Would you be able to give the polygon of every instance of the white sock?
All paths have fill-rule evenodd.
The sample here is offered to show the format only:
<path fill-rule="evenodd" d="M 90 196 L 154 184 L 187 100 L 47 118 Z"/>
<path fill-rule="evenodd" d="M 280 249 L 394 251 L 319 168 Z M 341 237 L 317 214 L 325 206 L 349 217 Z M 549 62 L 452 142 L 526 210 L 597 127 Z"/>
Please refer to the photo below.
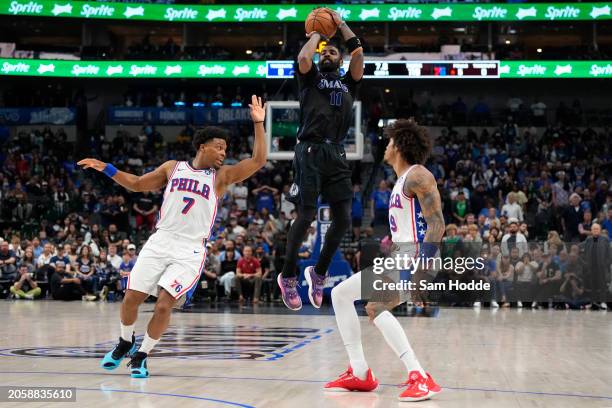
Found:
<path fill-rule="evenodd" d="M 122 323 L 120 324 L 121 328 L 121 337 L 122 339 L 131 343 L 132 342 L 132 338 L 134 331 L 135 326 L 134 324 L 130 325 L 125 325 Z"/>
<path fill-rule="evenodd" d="M 381 332 L 389 345 L 404 364 L 409 374 L 412 371 L 418 371 L 426 379 L 426 374 L 416 357 L 410 345 L 406 335 L 398 320 L 389 311 L 385 311 L 377 316 L 373 322 Z"/>
<path fill-rule="evenodd" d="M 338 328 L 349 357 L 351 367 L 355 376 L 361 379 L 365 380 L 367 375 L 368 365 L 365 358 L 361 341 L 361 334 L 360 325 L 354 302 L 360 298 L 361 294 L 361 277 L 359 272 L 341 283 L 332 290 L 332 302 L 334 309 Z"/>
<path fill-rule="evenodd" d="M 149 354 L 151 350 L 152 350 L 159 341 L 161 339 L 154 339 L 149 336 L 148 333 L 146 333 L 143 340 L 141 345 L 138 351 L 143 352 Z"/>

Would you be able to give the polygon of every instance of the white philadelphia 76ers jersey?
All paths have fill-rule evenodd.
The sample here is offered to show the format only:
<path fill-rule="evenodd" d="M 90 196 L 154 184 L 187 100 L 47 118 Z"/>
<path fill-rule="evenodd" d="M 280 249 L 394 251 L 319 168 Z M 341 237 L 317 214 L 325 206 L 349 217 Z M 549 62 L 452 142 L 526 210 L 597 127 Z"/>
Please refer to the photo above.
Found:
<path fill-rule="evenodd" d="M 415 166 L 413 165 L 401 176 L 398 179 L 392 191 L 389 206 L 389 224 L 392 235 L 392 241 L 395 243 L 404 243 L 423 242 L 427 228 L 426 222 L 421 211 L 421 207 L 417 197 L 415 196 L 410 197 L 406 196 L 403 190 L 405 179 L 409 173 Z"/>
<path fill-rule="evenodd" d="M 193 169 L 189 163 L 180 161 L 176 164 L 166 187 L 157 225 L 158 230 L 167 231 L 183 237 L 188 240 L 201 241 L 209 238 L 215 220 L 217 208 L 217 197 L 214 190 L 216 171 L 212 169 Z"/>

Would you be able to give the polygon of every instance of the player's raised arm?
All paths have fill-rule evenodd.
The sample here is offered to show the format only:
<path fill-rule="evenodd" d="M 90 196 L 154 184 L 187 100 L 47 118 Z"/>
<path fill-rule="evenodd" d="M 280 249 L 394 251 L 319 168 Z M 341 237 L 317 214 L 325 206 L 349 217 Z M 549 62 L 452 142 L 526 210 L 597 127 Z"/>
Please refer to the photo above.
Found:
<path fill-rule="evenodd" d="M 267 152 L 265 140 L 265 132 L 264 123 L 266 106 L 258 96 L 252 94 L 252 101 L 249 105 L 254 126 L 254 133 L 255 133 L 252 157 L 248 159 L 245 159 L 234 165 L 228 165 L 224 166 L 219 170 L 216 182 L 215 189 L 218 196 L 222 196 L 229 185 L 245 180 L 251 176 L 264 166 L 267 160 Z"/>
<path fill-rule="evenodd" d="M 84 169 L 91 168 L 103 173 L 110 177 L 117 183 L 127 189 L 134 192 L 155 191 L 165 186 L 168 180 L 168 176 L 176 164 L 176 160 L 171 160 L 164 163 L 153 171 L 140 176 L 121 171 L 117 169 L 110 163 L 106 163 L 96 159 L 91 158 L 87 158 L 76 163 Z"/>
<path fill-rule="evenodd" d="M 314 55 L 317 49 L 318 45 L 321 40 L 322 36 L 319 32 L 314 31 L 305 35 L 310 39 L 304 44 L 298 56 L 298 65 L 299 73 L 303 74 L 307 74 L 311 69 Z"/>
<path fill-rule="evenodd" d="M 360 40 L 338 13 L 330 9 L 328 9 L 332 15 L 346 45 L 351 55 L 351 61 L 350 59 L 349 69 L 352 79 L 357 82 L 360 81 L 363 76 L 364 70 L 364 57 L 362 45 Z"/>

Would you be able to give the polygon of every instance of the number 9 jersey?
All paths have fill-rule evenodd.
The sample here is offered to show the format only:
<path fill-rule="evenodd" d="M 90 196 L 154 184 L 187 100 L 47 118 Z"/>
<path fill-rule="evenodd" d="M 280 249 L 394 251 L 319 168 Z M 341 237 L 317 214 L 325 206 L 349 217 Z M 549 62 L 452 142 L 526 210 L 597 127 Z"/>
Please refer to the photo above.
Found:
<path fill-rule="evenodd" d="M 421 207 L 417 197 L 413 195 L 409 197 L 404 192 L 404 183 L 409 173 L 415 166 L 413 165 L 401 176 L 398 179 L 393 189 L 389 203 L 389 224 L 392 235 L 392 241 L 395 243 L 406 243 L 423 242 L 427 228 L 427 224 L 421 210 Z"/>

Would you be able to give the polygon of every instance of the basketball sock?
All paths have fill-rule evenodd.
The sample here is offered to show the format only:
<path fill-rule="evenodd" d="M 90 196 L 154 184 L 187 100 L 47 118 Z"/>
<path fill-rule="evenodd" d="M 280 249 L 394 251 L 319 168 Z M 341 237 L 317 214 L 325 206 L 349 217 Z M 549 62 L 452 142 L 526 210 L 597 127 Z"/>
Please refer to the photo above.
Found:
<path fill-rule="evenodd" d="M 122 323 L 120 324 L 121 328 L 121 337 L 122 339 L 131 343 L 132 342 L 132 338 L 134 331 L 135 326 L 134 324 L 130 325 L 125 325 Z"/>
<path fill-rule="evenodd" d="M 155 346 L 159 341 L 161 339 L 154 339 L 149 336 L 147 331 L 144 337 L 141 345 L 138 351 L 143 352 L 149 354 L 150 352 Z"/>
<path fill-rule="evenodd" d="M 331 217 L 332 222 L 327 232 L 326 232 L 324 244 L 321 250 L 319 259 L 315 267 L 315 273 L 320 276 L 325 276 L 329 267 L 330 263 L 340 244 L 343 237 L 351 224 L 350 216 L 351 200 L 346 200 L 333 203 L 330 203 Z"/>
<path fill-rule="evenodd" d="M 406 335 L 398 320 L 389 311 L 385 311 L 378 315 L 373 321 L 376 326 L 380 331 L 388 344 L 404 364 L 409 374 L 412 371 L 419 371 L 423 377 L 426 378 L 426 374 L 416 357 L 410 345 Z"/>
<path fill-rule="evenodd" d="M 354 302 L 360 298 L 361 290 L 361 277 L 359 272 L 341 283 L 332 290 L 332 302 L 334 309 L 337 323 L 340 334 L 349 357 L 351 367 L 355 376 L 361 379 L 365 380 L 367 375 L 368 367 L 364 354 L 361 339 L 360 323 L 358 317 L 354 304 Z"/>
<path fill-rule="evenodd" d="M 303 207 L 298 209 L 298 215 L 297 217 L 291 226 L 287 236 L 287 241 L 285 259 L 281 274 L 283 278 L 296 277 L 296 269 L 298 252 L 306 236 L 309 227 L 316 214 L 316 209 L 313 207 Z"/>

